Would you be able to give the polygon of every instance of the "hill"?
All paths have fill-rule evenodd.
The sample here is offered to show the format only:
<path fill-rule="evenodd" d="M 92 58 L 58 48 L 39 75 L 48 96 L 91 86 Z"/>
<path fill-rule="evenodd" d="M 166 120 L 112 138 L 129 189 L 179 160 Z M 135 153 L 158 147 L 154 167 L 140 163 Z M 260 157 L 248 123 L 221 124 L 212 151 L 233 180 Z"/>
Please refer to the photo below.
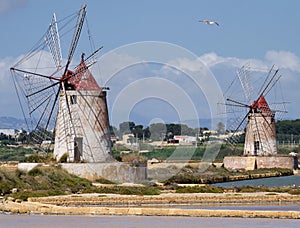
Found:
<path fill-rule="evenodd" d="M 1 118 L 0 116 L 0 129 L 27 129 L 26 123 L 24 119 L 18 119 L 18 118 L 2 116 Z"/>
<path fill-rule="evenodd" d="M 299 143 L 300 141 L 300 119 L 295 119 L 297 120 L 284 120 L 276 122 L 276 129 L 277 137 L 279 142 L 283 142 L 284 141 L 288 143 L 288 142 L 292 142 Z"/>

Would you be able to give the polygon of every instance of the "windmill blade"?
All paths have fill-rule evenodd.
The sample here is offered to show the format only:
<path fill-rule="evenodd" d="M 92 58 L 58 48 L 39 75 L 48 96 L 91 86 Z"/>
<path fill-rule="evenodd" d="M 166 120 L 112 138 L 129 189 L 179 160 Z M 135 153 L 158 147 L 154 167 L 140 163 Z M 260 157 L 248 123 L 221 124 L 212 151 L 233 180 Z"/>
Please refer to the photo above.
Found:
<path fill-rule="evenodd" d="M 279 75 L 273 82 L 269 87 L 269 88 L 265 93 L 264 95 L 267 96 L 267 95 L 271 90 L 277 83 L 281 77 L 283 75 Z"/>
<path fill-rule="evenodd" d="M 237 71 L 237 75 L 241 83 L 244 92 L 245 98 L 246 96 L 247 103 L 250 103 L 252 99 L 253 93 L 253 86 L 251 81 L 249 67 L 248 65 L 244 65 Z"/>
<path fill-rule="evenodd" d="M 52 94 L 51 94 L 43 100 L 41 101 L 43 102 L 41 102 L 33 109 L 29 112 L 29 116 L 30 115 L 34 112 L 39 108 L 43 106 L 45 102 L 46 104 L 47 101 L 50 102 Z"/>
<path fill-rule="evenodd" d="M 233 133 L 230 138 L 229 138 L 225 141 L 235 148 L 237 144 L 240 137 L 240 133 L 239 135 L 238 132 L 240 128 L 241 127 L 248 116 L 249 112 L 247 112 L 247 113 L 238 124 L 234 131 L 233 132 Z M 234 124 L 237 122 L 233 123 Z"/>
<path fill-rule="evenodd" d="M 74 125 L 72 120 L 72 116 L 69 104 L 68 97 L 66 93 L 66 89 L 64 84 L 72 77 L 76 74 L 72 74 L 67 77 L 65 77 L 68 70 L 68 68 L 72 60 L 75 50 L 77 46 L 78 42 L 81 32 L 82 28 L 86 13 L 86 5 L 83 5 L 78 14 L 78 16 L 75 30 L 72 41 L 70 47 L 67 61 L 61 81 L 61 86 L 60 86 L 64 92 L 64 97 L 66 104 L 68 112 L 68 113 L 72 127 L 73 128 L 74 128 Z M 74 133 L 75 134 L 76 134 L 75 130 L 73 129 Z"/>
<path fill-rule="evenodd" d="M 48 101 L 45 107 L 44 108 L 44 109 L 41 115 L 40 116 L 40 117 L 35 128 L 35 130 L 38 129 L 39 125 L 40 127 L 41 122 L 46 114 L 46 110 L 47 111 L 51 100 L 49 98 Z M 46 125 L 45 129 L 47 129 L 48 126 Z M 36 108 L 34 111 L 37 110 Z M 32 110 L 31 114 L 33 112 Z M 39 105 L 38 107 L 40 107 Z"/>
<path fill-rule="evenodd" d="M 102 48 L 103 50 L 103 46 L 102 46 L 95 51 L 83 61 L 87 63 L 89 59 L 93 58 Z"/>
<path fill-rule="evenodd" d="M 248 115 L 250 111 L 244 116 L 244 117 L 238 126 L 235 130 L 236 133 L 240 128 L 248 116 Z"/>
<path fill-rule="evenodd" d="M 244 108 L 242 107 L 246 107 L 248 106 L 238 104 L 234 104 L 226 103 L 223 105 L 235 107 L 239 107 Z"/>
<path fill-rule="evenodd" d="M 53 80 L 59 80 L 59 79 L 54 77 L 41 74 L 29 71 L 19 69 L 12 67 L 10 69 L 11 71 L 15 71 L 23 73 L 26 75 L 26 74 L 28 75 L 32 75 L 41 77 Z"/>
<path fill-rule="evenodd" d="M 268 80 L 273 70 L 275 65 L 273 65 L 269 71 L 267 76 L 264 81 L 258 93 L 258 94 L 262 94 L 262 90 L 263 91 Z"/>
<path fill-rule="evenodd" d="M 239 105 L 239 107 L 245 107 L 250 108 L 250 106 L 246 104 L 233 100 L 229 98 L 228 98 L 225 100 L 235 103 L 237 105 Z"/>
<path fill-rule="evenodd" d="M 57 86 L 61 82 L 54 80 L 55 78 L 51 77 L 26 71 L 12 69 L 11 72 L 14 82 L 19 101 L 26 124 L 29 132 L 36 132 L 31 136 L 36 138 L 32 140 L 41 144 L 41 135 L 46 134 L 46 129 L 50 126 L 52 131 L 54 125 L 54 121 L 49 125 L 50 121 L 48 121 L 49 111 L 49 107 L 57 105 L 53 99 L 57 91 Z M 48 124 L 45 125 L 46 121 Z"/>
<path fill-rule="evenodd" d="M 46 130 L 48 127 L 53 114 L 54 110 L 56 106 L 56 104 L 58 100 L 59 95 L 61 87 L 61 83 L 56 93 L 55 99 L 51 108 L 50 114 L 46 124 Z"/>
<path fill-rule="evenodd" d="M 82 28 L 86 13 L 86 5 L 84 5 L 80 10 L 78 14 L 78 18 L 75 31 L 71 45 L 69 51 L 67 63 L 64 71 L 63 76 L 65 75 L 67 71 L 72 59 L 81 33 Z"/>
<path fill-rule="evenodd" d="M 277 75 L 279 71 L 279 69 L 277 69 L 267 84 L 261 92 L 259 96 L 259 97 L 263 95 L 265 95 L 266 90 L 270 91 L 269 88 L 272 83 L 271 89 L 277 82 L 281 76 L 278 76 L 280 77 L 276 79 L 274 78 L 278 77 Z M 275 79 L 275 83 L 274 81 Z"/>
<path fill-rule="evenodd" d="M 60 40 L 58 31 L 58 27 L 55 14 L 53 14 L 53 18 L 48 30 L 45 35 L 45 40 L 50 52 L 51 52 L 54 62 L 57 68 L 60 68 L 62 65 L 62 56 L 60 44 Z"/>
<path fill-rule="evenodd" d="M 57 85 L 61 83 L 59 82 L 55 82 L 57 83 L 54 83 L 46 87 L 41 88 L 41 89 L 34 92 L 30 94 L 26 95 L 27 98 L 40 93 L 46 90 L 56 86 Z"/>
<path fill-rule="evenodd" d="M 270 122 L 266 119 L 265 115 L 263 115 L 261 116 L 265 119 L 264 120 L 267 124 L 268 128 L 272 133 L 273 134 L 275 135 L 276 134 L 275 127 L 274 129 L 271 125 L 271 123 L 268 123 Z"/>
<path fill-rule="evenodd" d="M 289 112 L 285 110 L 281 110 L 273 109 L 270 111 L 275 112 L 277 113 L 278 112 L 284 113 L 288 113 Z"/>

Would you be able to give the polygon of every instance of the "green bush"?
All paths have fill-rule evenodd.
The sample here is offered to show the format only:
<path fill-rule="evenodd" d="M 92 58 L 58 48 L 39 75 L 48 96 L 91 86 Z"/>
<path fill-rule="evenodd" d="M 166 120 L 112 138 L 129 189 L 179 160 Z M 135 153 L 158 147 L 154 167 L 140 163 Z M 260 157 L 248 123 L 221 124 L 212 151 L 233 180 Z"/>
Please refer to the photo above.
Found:
<path fill-rule="evenodd" d="M 96 179 L 94 182 L 96 183 L 107 184 L 115 184 L 117 183 L 103 178 L 98 178 L 100 179 Z"/>
<path fill-rule="evenodd" d="M 0 169 L 0 185 L 1 193 L 4 194 L 13 196 L 15 198 L 20 198 L 24 200 L 28 198 L 28 197 L 37 196 L 59 195 L 68 193 L 87 192 L 95 192 L 97 188 L 93 186 L 91 182 L 87 180 L 71 174 L 62 169 L 57 167 L 36 167 L 26 174 L 16 170 Z M 12 194 L 10 193 L 12 188 L 17 188 L 19 192 Z"/>
<path fill-rule="evenodd" d="M 223 188 L 211 186 L 210 185 L 207 185 L 203 186 L 195 186 L 179 187 L 176 191 L 176 193 L 222 193 L 224 192 Z"/>
<path fill-rule="evenodd" d="M 288 191 L 289 194 L 296 195 L 300 195 L 300 188 L 298 187 L 299 188 L 292 189 Z"/>
<path fill-rule="evenodd" d="M 131 195 L 159 195 L 160 193 L 160 189 L 156 187 L 132 187 L 118 186 L 114 186 L 112 187 L 101 187 L 97 189 L 97 193 L 107 193 L 114 194 Z"/>

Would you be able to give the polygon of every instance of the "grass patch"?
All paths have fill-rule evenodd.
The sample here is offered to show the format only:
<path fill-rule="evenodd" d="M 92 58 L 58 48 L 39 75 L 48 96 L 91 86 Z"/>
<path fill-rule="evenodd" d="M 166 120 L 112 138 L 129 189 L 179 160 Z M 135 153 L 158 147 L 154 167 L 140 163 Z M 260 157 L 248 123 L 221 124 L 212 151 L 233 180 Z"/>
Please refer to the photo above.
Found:
<path fill-rule="evenodd" d="M 6 197 L 10 196 L 19 199 L 26 200 L 30 197 L 37 197 L 59 195 L 78 193 L 111 193 L 115 194 L 138 195 L 160 195 L 160 188 L 152 186 L 148 187 L 130 187 L 120 186 L 102 187 L 98 188 L 92 185 L 92 182 L 74 175 L 70 174 L 64 170 L 58 167 L 44 167 L 40 166 L 33 169 L 27 173 L 21 172 L 17 170 L 12 170 L 4 168 L 0 168 L 0 193 Z M 98 181 L 113 184 L 110 181 L 103 179 L 99 179 Z M 17 193 L 11 193 L 12 188 L 17 188 Z"/>
<path fill-rule="evenodd" d="M 205 185 L 207 186 L 195 186 L 189 187 L 191 186 L 185 187 L 181 187 L 176 190 L 176 193 L 222 193 L 224 192 L 223 188 L 211 186 L 209 185 Z"/>
<path fill-rule="evenodd" d="M 0 169 L 0 187 L 2 195 L 9 196 L 25 200 L 29 197 L 51 196 L 56 195 L 70 194 L 80 192 L 94 192 L 96 188 L 91 182 L 85 179 L 70 174 L 64 170 L 58 167 L 53 167 L 37 167 L 33 169 L 28 173 L 24 173 L 17 170 L 11 170 L 3 168 Z M 14 193 L 11 193 L 11 189 L 17 188 L 18 192 Z"/>
<path fill-rule="evenodd" d="M 3 144 L 1 142 L 0 147 L 0 160 L 3 161 L 24 161 L 26 157 L 26 155 L 33 154 L 33 149 L 23 148 L 22 146 L 18 146 L 16 145 L 13 147 L 9 145 Z"/>
<path fill-rule="evenodd" d="M 116 186 L 115 186 L 107 188 L 108 187 L 101 187 L 97 189 L 97 193 L 108 193 L 113 194 L 130 195 L 159 195 L 161 192 L 159 188 L 155 187 L 132 187 Z"/>
<path fill-rule="evenodd" d="M 289 169 L 276 168 L 268 169 L 262 169 L 247 171 L 242 170 L 236 171 L 232 171 L 225 169 L 227 168 L 210 166 L 204 171 L 201 171 L 197 168 L 193 168 L 189 166 L 185 166 L 185 167 L 178 171 L 178 173 L 167 180 L 163 181 L 164 184 L 170 184 L 174 183 L 183 184 L 209 184 L 223 182 L 230 181 L 230 177 L 239 176 L 243 179 L 248 179 L 259 178 L 264 177 L 264 174 L 272 174 L 275 176 L 282 176 L 293 175 L 293 171 Z M 160 172 L 168 172 L 167 168 Z M 262 175 L 256 175 L 260 173 Z"/>
<path fill-rule="evenodd" d="M 298 187 L 298 188 L 291 189 L 287 192 L 290 194 L 295 195 L 300 195 L 300 188 Z"/>
<path fill-rule="evenodd" d="M 94 182 L 96 183 L 105 184 L 118 184 L 115 182 L 111 181 L 104 178 L 100 178 L 98 180 L 97 178 Z"/>

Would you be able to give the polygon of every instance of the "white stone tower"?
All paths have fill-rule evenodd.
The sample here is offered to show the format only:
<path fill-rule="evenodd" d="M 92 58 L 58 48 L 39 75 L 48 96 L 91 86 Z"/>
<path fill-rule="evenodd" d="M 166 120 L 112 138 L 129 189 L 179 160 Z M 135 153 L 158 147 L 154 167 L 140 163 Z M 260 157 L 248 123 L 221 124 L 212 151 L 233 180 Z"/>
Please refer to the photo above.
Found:
<path fill-rule="evenodd" d="M 270 108 L 263 95 L 261 95 L 258 100 L 257 100 L 250 106 L 250 110 L 248 114 L 248 120 L 246 128 L 246 132 L 244 150 L 244 155 L 249 156 L 259 156 L 276 155 L 278 151 L 276 136 L 275 123 L 275 114 Z"/>
<path fill-rule="evenodd" d="M 65 76 L 63 77 L 64 83 L 59 95 L 59 108 L 56 122 L 55 135 L 54 158 L 59 161 L 63 156 L 67 156 L 67 162 L 105 162 L 112 161 L 111 144 L 110 137 L 108 113 L 106 99 L 106 93 L 97 83 L 84 62 L 83 55 L 81 63 L 74 72 L 68 70 Z"/>

